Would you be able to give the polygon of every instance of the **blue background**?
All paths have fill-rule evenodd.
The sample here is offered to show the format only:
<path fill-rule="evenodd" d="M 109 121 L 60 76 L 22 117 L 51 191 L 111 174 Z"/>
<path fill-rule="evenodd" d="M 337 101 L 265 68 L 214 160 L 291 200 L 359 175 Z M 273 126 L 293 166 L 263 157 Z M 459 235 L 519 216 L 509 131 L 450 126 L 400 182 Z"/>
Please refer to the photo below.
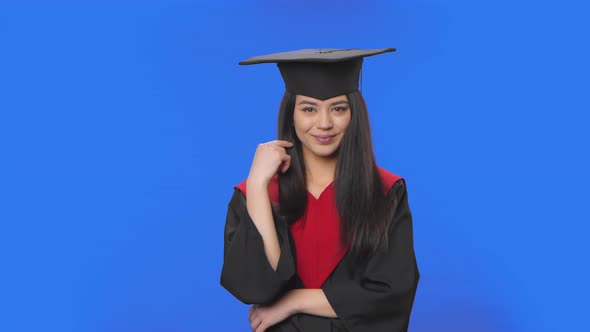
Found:
<path fill-rule="evenodd" d="M 3 2 L 0 6 L 0 331 L 248 331 L 247 308 L 219 286 L 225 216 L 233 185 L 246 178 L 256 144 L 275 138 L 276 114 L 284 85 L 274 65 L 239 67 L 236 62 L 254 55 L 305 48 L 398 48 L 398 52 L 366 59 L 361 90 L 368 102 L 378 164 L 406 178 L 414 219 L 415 245 L 422 276 L 413 311 L 410 331 L 531 331 L 588 331 L 589 229 L 589 88 L 588 7 L 581 1 L 296 1 L 274 0 L 205 2 L 170 0 L 165 1 Z"/>

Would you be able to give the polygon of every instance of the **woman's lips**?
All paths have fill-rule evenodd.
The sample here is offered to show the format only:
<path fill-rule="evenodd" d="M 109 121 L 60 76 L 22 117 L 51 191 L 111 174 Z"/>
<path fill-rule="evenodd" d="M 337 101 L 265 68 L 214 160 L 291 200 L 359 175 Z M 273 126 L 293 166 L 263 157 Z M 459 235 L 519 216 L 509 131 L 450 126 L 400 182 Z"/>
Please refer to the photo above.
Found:
<path fill-rule="evenodd" d="M 312 135 L 316 140 L 319 144 L 330 144 L 333 140 L 336 135 Z"/>

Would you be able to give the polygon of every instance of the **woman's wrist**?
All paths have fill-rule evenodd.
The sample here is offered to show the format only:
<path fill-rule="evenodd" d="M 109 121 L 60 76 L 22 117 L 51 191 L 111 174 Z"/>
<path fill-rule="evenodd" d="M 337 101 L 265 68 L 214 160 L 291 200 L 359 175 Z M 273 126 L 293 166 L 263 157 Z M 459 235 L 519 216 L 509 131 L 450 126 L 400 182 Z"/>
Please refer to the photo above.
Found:
<path fill-rule="evenodd" d="M 288 292 L 286 296 L 287 304 L 287 310 L 293 314 L 308 314 L 332 318 L 336 318 L 337 315 L 328 301 L 322 289 L 296 289 Z"/>
<path fill-rule="evenodd" d="M 302 293 L 306 290 L 300 289 L 296 289 L 289 291 L 287 294 L 287 303 L 288 309 L 291 314 L 291 315 L 298 314 L 303 312 L 303 303 L 302 298 L 303 300 L 304 293 Z"/>
<path fill-rule="evenodd" d="M 246 184 L 247 189 L 246 189 L 248 192 L 256 190 L 268 190 L 268 186 L 270 182 L 270 180 L 260 179 L 258 178 L 248 177 Z"/>

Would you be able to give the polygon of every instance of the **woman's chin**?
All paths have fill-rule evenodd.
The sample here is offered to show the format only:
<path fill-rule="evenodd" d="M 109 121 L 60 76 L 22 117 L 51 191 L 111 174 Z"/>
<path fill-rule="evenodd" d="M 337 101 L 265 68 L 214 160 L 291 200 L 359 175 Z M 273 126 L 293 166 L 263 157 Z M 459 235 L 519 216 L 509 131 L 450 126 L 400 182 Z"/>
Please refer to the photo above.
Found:
<path fill-rule="evenodd" d="M 310 151 L 315 155 L 315 156 L 323 158 L 328 158 L 335 157 L 336 155 L 336 148 L 331 146 L 319 146 L 321 147 L 316 147 Z"/>

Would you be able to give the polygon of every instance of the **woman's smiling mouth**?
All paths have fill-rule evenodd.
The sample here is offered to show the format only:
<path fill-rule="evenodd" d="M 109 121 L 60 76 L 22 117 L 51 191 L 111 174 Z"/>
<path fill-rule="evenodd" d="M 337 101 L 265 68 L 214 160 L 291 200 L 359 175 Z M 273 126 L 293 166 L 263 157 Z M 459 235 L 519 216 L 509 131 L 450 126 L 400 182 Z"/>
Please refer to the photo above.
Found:
<path fill-rule="evenodd" d="M 324 145 L 326 144 L 330 144 L 333 140 L 336 135 L 312 135 L 316 140 L 319 143 Z"/>

